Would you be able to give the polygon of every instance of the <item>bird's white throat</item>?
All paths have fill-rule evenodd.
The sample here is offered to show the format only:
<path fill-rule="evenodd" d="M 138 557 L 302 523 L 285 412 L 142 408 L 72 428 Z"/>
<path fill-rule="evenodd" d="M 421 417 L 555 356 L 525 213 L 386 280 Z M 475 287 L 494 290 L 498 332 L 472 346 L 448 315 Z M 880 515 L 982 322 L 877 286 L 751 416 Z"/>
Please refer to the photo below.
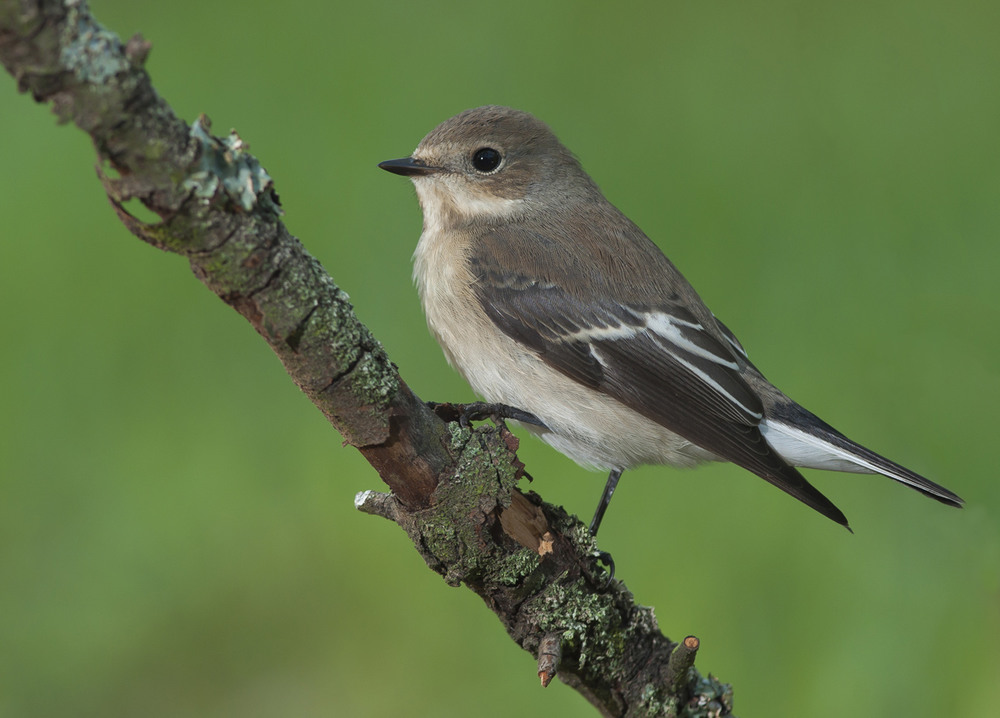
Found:
<path fill-rule="evenodd" d="M 433 232 L 474 221 L 494 223 L 510 221 L 524 212 L 526 200 L 506 198 L 475 190 L 463 176 L 439 175 L 413 178 L 424 219 L 424 230 Z"/>

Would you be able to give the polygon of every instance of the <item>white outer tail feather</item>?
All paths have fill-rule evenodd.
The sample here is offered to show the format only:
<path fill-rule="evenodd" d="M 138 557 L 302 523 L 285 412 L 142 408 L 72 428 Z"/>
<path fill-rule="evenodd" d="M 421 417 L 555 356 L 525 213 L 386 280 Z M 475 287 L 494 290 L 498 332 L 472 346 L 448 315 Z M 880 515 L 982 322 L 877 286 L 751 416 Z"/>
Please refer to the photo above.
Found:
<path fill-rule="evenodd" d="M 799 467 L 857 473 L 881 474 L 909 485 L 915 485 L 908 478 L 888 471 L 875 465 L 843 448 L 794 426 L 767 418 L 760 426 L 760 430 L 768 444 L 789 464 Z"/>

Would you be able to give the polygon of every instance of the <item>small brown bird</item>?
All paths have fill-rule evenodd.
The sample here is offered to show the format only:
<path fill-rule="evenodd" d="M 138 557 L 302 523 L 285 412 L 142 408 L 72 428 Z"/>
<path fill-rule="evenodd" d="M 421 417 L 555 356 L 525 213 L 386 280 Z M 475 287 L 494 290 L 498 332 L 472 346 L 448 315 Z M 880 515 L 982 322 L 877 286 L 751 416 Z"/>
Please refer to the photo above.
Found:
<path fill-rule="evenodd" d="M 883 474 L 953 507 L 963 505 L 958 495 L 854 442 L 780 392 L 754 367 L 736 336 L 704 305 L 698 294 L 655 244 L 611 203 L 546 125 L 524 112 L 495 105 L 468 110 L 442 123 L 422 140 L 411 157 L 380 163 L 380 168 L 412 178 L 424 216 L 423 231 L 416 249 L 414 275 L 430 328 L 450 362 L 485 399 L 522 410 L 538 419 L 525 428 L 580 464 L 611 471 L 591 528 L 595 535 L 622 471 L 643 464 L 690 466 L 703 461 L 729 461 L 746 468 L 836 522 L 848 527 L 846 516 L 793 467 Z"/>

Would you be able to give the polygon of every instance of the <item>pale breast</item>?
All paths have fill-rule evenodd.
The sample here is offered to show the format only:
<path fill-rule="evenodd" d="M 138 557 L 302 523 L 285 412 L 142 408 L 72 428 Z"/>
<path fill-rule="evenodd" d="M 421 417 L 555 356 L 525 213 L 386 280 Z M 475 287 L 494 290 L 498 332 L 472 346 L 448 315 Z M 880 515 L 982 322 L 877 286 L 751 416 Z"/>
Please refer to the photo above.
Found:
<path fill-rule="evenodd" d="M 526 427 L 558 450 L 583 465 L 605 469 L 626 468 L 649 463 L 668 463 L 686 467 L 715 457 L 612 398 L 573 381 L 543 362 L 538 355 L 501 332 L 481 309 L 473 290 L 475 280 L 468 266 L 460 231 L 439 232 L 427 225 L 414 254 L 414 276 L 430 330 L 441 345 L 450 364 L 457 369 L 477 393 L 490 402 L 504 403 L 533 413 L 549 428 Z"/>

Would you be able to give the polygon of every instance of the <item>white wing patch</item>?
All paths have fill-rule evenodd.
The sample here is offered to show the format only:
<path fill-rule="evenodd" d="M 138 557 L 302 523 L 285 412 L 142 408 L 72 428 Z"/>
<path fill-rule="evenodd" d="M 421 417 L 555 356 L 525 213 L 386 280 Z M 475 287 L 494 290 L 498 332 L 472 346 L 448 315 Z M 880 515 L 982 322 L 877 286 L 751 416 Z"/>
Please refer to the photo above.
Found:
<path fill-rule="evenodd" d="M 568 343 L 577 342 L 589 343 L 594 341 L 630 339 L 645 331 L 645 326 L 620 324 L 600 327 L 586 327 L 570 333 L 560 335 L 560 340 Z"/>
<path fill-rule="evenodd" d="M 692 354 L 725 366 L 735 371 L 739 370 L 737 363 L 728 357 L 712 352 L 705 348 L 697 345 L 683 335 L 680 327 L 685 327 L 696 331 L 703 332 L 705 327 L 698 323 L 684 321 L 663 313 L 645 313 L 646 326 L 656 334 Z"/>
<path fill-rule="evenodd" d="M 593 326 L 562 335 L 560 339 L 567 342 L 582 342 L 590 344 L 590 353 L 604 368 L 608 366 L 607 361 L 591 343 L 597 341 L 619 341 L 628 340 L 645 333 L 652 336 L 657 345 L 701 380 L 738 407 L 749 416 L 759 421 L 763 418 L 763 414 L 748 407 L 728 391 L 706 371 L 684 356 L 685 354 L 717 364 L 735 372 L 739 372 L 739 365 L 729 356 L 720 354 L 694 342 L 686 336 L 684 330 L 701 332 L 705 329 L 700 323 L 680 319 L 662 312 L 632 312 L 636 318 L 635 324 L 620 323 L 597 327 Z"/>
<path fill-rule="evenodd" d="M 597 327 L 593 326 L 583 328 L 573 332 L 561 335 L 560 339 L 567 342 L 585 342 L 630 339 L 642 333 L 650 331 L 687 352 L 722 365 L 735 371 L 739 370 L 738 364 L 729 357 L 718 354 L 696 344 L 683 335 L 682 328 L 686 328 L 701 332 L 705 330 L 701 324 L 682 320 L 661 312 L 633 313 L 636 318 L 636 324 L 617 324 Z"/>

